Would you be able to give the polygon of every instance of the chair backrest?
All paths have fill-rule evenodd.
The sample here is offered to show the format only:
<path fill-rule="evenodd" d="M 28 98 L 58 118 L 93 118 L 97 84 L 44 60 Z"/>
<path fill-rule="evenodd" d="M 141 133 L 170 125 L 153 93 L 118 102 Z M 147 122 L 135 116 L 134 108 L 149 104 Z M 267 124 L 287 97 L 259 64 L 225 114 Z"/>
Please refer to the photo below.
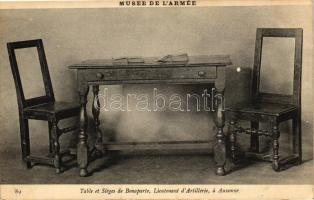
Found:
<path fill-rule="evenodd" d="M 255 53 L 254 58 L 254 62 L 252 82 L 252 89 L 251 93 L 252 95 L 252 99 L 254 103 L 266 102 L 271 103 L 281 103 L 292 104 L 297 106 L 301 106 L 301 86 L 302 64 L 302 53 L 303 31 L 301 28 L 258 28 L 256 34 Z M 290 38 L 294 38 L 295 49 L 294 50 L 294 60 L 293 91 L 291 95 L 287 94 L 266 93 L 260 91 L 260 84 L 261 62 L 262 56 L 263 38 L 266 37 L 275 37 Z"/>
<path fill-rule="evenodd" d="M 48 67 L 44 50 L 43 44 L 41 39 L 35 39 L 37 40 L 20 41 L 7 43 L 7 46 L 9 57 L 11 68 L 14 79 L 17 94 L 18 104 L 20 111 L 24 108 L 37 105 L 56 101 L 55 100 L 52 85 L 49 73 Z M 15 52 L 16 49 L 31 48 L 35 47 L 37 48 L 38 56 L 42 74 L 44 84 L 45 92 L 45 96 L 33 97 L 29 99 L 25 99 L 21 80 Z"/>

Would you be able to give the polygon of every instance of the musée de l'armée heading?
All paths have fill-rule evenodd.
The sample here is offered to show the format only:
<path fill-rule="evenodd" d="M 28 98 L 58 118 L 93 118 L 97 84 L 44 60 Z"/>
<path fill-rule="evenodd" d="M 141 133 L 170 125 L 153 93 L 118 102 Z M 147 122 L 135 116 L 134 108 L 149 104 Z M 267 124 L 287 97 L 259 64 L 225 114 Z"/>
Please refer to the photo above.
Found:
<path fill-rule="evenodd" d="M 165 0 L 161 1 L 157 0 L 153 1 L 147 1 L 144 0 L 140 1 L 119 1 L 119 6 L 196 6 L 196 0 L 181 0 L 163 1 Z"/>

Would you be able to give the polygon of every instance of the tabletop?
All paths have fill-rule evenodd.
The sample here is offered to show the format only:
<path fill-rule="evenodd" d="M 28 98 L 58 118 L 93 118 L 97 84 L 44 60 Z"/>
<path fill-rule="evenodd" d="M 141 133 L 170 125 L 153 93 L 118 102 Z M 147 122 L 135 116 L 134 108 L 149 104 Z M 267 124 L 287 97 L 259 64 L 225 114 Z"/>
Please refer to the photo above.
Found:
<path fill-rule="evenodd" d="M 137 67 L 135 68 L 147 67 L 151 68 L 155 67 L 160 68 L 160 67 L 183 66 L 215 66 L 219 67 L 220 66 L 224 66 L 231 65 L 232 63 L 228 55 L 208 55 L 186 56 L 181 55 L 172 57 L 171 56 L 169 60 L 169 55 L 161 58 L 157 57 L 126 57 L 114 59 L 115 58 L 109 59 L 98 59 L 86 60 L 80 63 L 69 66 L 70 69 L 74 69 L 105 68 L 126 68 Z"/>

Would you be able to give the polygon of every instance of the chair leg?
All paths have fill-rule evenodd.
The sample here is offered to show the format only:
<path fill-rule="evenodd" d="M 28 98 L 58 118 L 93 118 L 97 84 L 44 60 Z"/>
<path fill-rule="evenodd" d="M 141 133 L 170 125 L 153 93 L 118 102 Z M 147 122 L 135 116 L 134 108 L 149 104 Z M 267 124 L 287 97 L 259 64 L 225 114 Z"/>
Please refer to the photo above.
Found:
<path fill-rule="evenodd" d="M 78 136 L 78 131 L 73 131 L 73 134 L 72 132 L 71 137 L 69 143 L 67 147 L 69 150 L 71 155 L 75 155 L 77 154 L 77 150 Z"/>
<path fill-rule="evenodd" d="M 251 134 L 250 137 L 250 151 L 255 153 L 259 153 L 259 136 L 256 134 Z M 259 128 L 259 122 L 251 122 L 251 129 L 253 129 L 258 130 Z"/>
<path fill-rule="evenodd" d="M 27 168 L 31 168 L 31 162 L 27 160 L 27 158 L 30 154 L 30 145 L 29 132 L 29 128 L 28 119 L 21 117 L 20 120 L 20 131 L 21 143 L 22 155 L 22 159 L 25 163 Z"/>
<path fill-rule="evenodd" d="M 278 127 L 278 123 L 277 123 L 272 126 L 272 134 L 273 150 L 273 156 L 272 167 L 275 171 L 279 171 L 280 168 L 279 163 L 279 141 L 280 133 Z"/>
<path fill-rule="evenodd" d="M 230 149 L 231 153 L 231 157 L 233 161 L 236 161 L 236 149 L 237 151 L 236 146 L 236 133 L 234 129 L 235 127 L 235 122 L 234 120 L 230 120 L 229 123 L 229 128 L 228 132 L 229 132 Z"/>
<path fill-rule="evenodd" d="M 51 134 L 53 139 L 53 143 L 54 159 L 54 165 L 56 169 L 56 173 L 60 173 L 61 171 L 61 162 L 60 151 L 59 136 L 57 124 L 59 122 L 55 120 L 50 123 L 52 123 Z"/>
<path fill-rule="evenodd" d="M 54 145 L 53 141 L 52 128 L 52 122 L 48 121 L 49 135 L 49 153 L 53 153 L 55 151 L 53 149 Z"/>
<path fill-rule="evenodd" d="M 293 118 L 293 122 L 292 120 L 293 126 L 293 154 L 298 154 L 298 164 L 301 164 L 302 162 L 302 143 L 301 126 L 301 117 L 298 115 L 297 117 Z"/>

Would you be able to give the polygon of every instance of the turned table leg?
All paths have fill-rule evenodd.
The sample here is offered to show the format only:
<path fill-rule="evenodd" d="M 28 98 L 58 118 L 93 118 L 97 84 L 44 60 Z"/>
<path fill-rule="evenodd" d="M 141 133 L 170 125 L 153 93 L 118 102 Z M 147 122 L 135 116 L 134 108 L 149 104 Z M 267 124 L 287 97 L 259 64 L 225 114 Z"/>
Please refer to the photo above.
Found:
<path fill-rule="evenodd" d="M 215 172 L 216 174 L 221 176 L 225 175 L 226 153 L 226 138 L 224 134 L 223 129 L 225 125 L 224 100 L 225 80 L 226 76 L 225 67 L 217 67 L 217 78 L 215 81 L 215 94 L 213 97 L 214 103 L 213 108 L 214 113 L 213 120 L 216 126 L 217 130 L 215 137 L 214 152 L 214 158 L 216 166 L 215 167 Z"/>
<path fill-rule="evenodd" d="M 225 171 L 226 155 L 226 149 L 225 136 L 223 132 L 223 128 L 225 124 L 225 117 L 223 109 L 224 105 L 224 91 L 222 90 L 216 90 L 216 94 L 214 98 L 215 104 L 215 111 L 213 119 L 215 124 L 217 128 L 216 137 L 215 135 L 216 141 L 214 147 L 214 156 L 216 164 L 216 168 L 215 173 L 218 175 L 225 175 Z"/>
<path fill-rule="evenodd" d="M 88 172 L 87 173 L 88 157 L 88 150 L 87 137 L 88 137 L 86 132 L 87 126 L 87 114 L 86 109 L 87 99 L 87 95 L 89 90 L 89 86 L 87 85 L 81 85 L 79 89 L 80 105 L 80 114 L 79 133 L 78 139 L 77 154 L 77 161 L 80 168 L 80 176 L 87 176 Z"/>
<path fill-rule="evenodd" d="M 93 85 L 93 96 L 94 94 L 93 100 L 92 111 L 94 123 L 96 134 L 97 132 L 97 136 L 96 140 L 95 145 L 96 154 L 98 155 L 102 155 L 104 150 L 104 148 L 102 138 L 102 133 L 99 127 L 100 125 L 99 115 L 100 113 L 100 103 L 98 95 L 99 93 L 99 85 Z"/>

